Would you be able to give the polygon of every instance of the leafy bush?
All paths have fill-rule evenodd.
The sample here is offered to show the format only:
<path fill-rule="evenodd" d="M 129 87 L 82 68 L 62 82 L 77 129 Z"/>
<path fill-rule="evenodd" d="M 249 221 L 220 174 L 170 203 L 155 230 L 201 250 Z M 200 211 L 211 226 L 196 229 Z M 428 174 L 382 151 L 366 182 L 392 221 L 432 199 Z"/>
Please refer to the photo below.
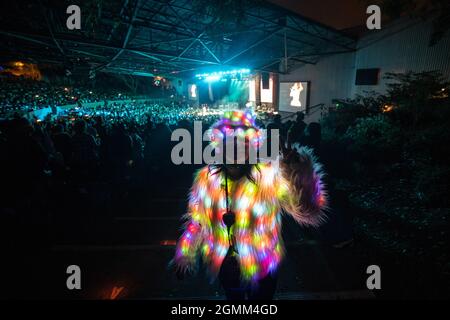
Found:
<path fill-rule="evenodd" d="M 375 181 L 379 181 L 380 186 L 390 183 L 402 188 L 398 182 L 406 179 L 409 183 L 410 191 L 406 197 L 411 197 L 430 207 L 448 207 L 450 201 L 447 194 L 450 178 L 450 171 L 448 163 L 450 156 L 450 114 L 449 84 L 438 72 L 409 72 L 401 74 L 388 73 L 385 78 L 393 81 L 387 84 L 387 92 L 383 95 L 369 92 L 351 99 L 336 101 L 335 106 L 322 121 L 322 135 L 325 145 L 333 151 L 329 153 L 328 164 L 338 163 L 336 171 L 338 176 L 352 179 L 369 177 Z M 342 161 L 336 161 L 339 155 L 350 164 L 351 169 L 343 171 Z"/>
<path fill-rule="evenodd" d="M 387 73 L 384 78 L 393 81 L 387 84 L 387 101 L 397 107 L 397 113 L 400 113 L 399 119 L 402 125 L 416 127 L 429 117 L 430 119 L 430 114 L 437 112 L 434 108 L 439 102 L 442 99 L 448 98 L 449 84 L 441 73 L 436 71 L 422 72 L 416 73 L 411 71 L 406 73 Z"/>
<path fill-rule="evenodd" d="M 448 189 L 450 178 L 450 168 L 446 165 L 437 165 L 430 162 L 428 163 L 421 163 L 417 164 L 416 169 L 413 173 L 411 181 L 416 197 L 430 207 L 448 207 L 450 204 L 450 199 L 448 196 Z"/>
<path fill-rule="evenodd" d="M 356 121 L 356 124 L 350 127 L 345 134 L 345 138 L 348 138 L 351 142 L 349 149 L 352 153 L 360 154 L 360 158 L 365 160 L 372 159 L 374 162 L 384 158 L 388 155 L 392 157 L 392 153 L 400 146 L 401 137 L 399 128 L 393 125 L 385 115 L 377 115 L 371 117 L 361 118 Z"/>

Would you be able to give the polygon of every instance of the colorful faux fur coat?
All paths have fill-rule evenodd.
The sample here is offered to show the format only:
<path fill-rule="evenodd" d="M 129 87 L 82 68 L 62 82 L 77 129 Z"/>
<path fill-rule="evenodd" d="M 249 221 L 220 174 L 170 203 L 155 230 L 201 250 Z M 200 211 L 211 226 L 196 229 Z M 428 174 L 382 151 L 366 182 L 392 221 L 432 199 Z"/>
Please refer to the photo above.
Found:
<path fill-rule="evenodd" d="M 237 257 L 240 265 L 242 279 L 248 281 L 256 281 L 276 270 L 285 253 L 281 234 L 281 212 L 289 213 L 299 224 L 317 226 L 324 218 L 323 212 L 328 201 L 322 181 L 321 165 L 317 163 L 310 149 L 304 147 L 298 149 L 296 165 L 288 165 L 284 162 L 262 163 L 252 169 L 253 182 L 246 177 L 234 182 L 228 180 L 231 187 L 231 209 L 235 214 L 236 221 L 232 228 L 232 232 L 238 253 Z M 197 172 L 190 194 L 185 226 L 185 230 L 177 244 L 176 253 L 172 263 L 185 271 L 195 269 L 198 256 L 201 255 L 213 280 L 217 276 L 223 260 L 227 253 L 229 246 L 227 229 L 222 220 L 222 216 L 226 211 L 224 172 L 215 173 L 206 166 Z"/>

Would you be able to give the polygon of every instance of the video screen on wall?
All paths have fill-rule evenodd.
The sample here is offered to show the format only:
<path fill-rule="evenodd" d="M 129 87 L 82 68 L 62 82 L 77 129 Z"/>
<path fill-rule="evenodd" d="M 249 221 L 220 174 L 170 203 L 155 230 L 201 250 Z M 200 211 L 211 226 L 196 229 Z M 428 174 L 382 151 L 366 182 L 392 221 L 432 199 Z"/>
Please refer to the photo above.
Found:
<path fill-rule="evenodd" d="M 198 89 L 196 84 L 190 84 L 188 85 L 189 99 L 192 100 L 198 100 Z"/>
<path fill-rule="evenodd" d="M 279 107 L 279 111 L 292 112 L 305 111 L 307 107 L 309 90 L 309 82 L 303 81 L 297 82 L 280 82 Z"/>

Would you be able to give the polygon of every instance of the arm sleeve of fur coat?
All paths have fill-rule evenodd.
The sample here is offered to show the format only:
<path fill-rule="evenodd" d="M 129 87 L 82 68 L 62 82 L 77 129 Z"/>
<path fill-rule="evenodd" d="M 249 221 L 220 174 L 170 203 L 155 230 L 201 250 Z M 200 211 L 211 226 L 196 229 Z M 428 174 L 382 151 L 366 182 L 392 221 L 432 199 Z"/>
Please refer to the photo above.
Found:
<path fill-rule="evenodd" d="M 204 198 L 206 193 L 207 173 L 208 175 L 207 169 L 204 168 L 199 171 L 196 176 L 189 195 L 188 208 L 187 213 L 182 217 L 185 221 L 184 226 L 184 231 L 177 243 L 175 256 L 169 264 L 172 265 L 183 272 L 194 272 L 196 268 L 196 263 L 198 251 L 203 241 L 203 235 L 205 230 L 209 224 L 204 205 Z"/>
<path fill-rule="evenodd" d="M 317 160 L 313 153 L 312 149 L 305 147 L 295 147 L 291 153 L 280 162 L 280 167 L 281 173 L 278 180 L 279 200 L 284 211 L 291 215 L 299 224 L 318 227 L 325 219 L 325 212 L 327 208 L 328 198 L 326 190 L 323 181 L 323 174 L 322 166 Z"/>

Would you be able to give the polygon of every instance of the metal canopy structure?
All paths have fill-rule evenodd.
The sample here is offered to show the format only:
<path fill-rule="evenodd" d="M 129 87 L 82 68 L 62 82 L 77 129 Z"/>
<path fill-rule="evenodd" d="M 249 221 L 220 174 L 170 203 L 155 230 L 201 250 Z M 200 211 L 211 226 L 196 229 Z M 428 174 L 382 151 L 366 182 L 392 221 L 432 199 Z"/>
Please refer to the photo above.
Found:
<path fill-rule="evenodd" d="M 9 15 L 1 22 L 0 35 L 3 56 L 14 58 L 30 58 L 38 62 L 45 62 L 87 66 L 95 72 L 108 72 L 147 76 L 186 77 L 204 70 L 243 67 L 261 71 L 287 73 L 302 64 L 315 64 L 324 55 L 353 51 L 355 47 L 355 40 L 340 32 L 265 1 L 253 0 L 250 5 L 242 9 L 239 19 L 222 19 L 207 12 L 199 12 L 199 0 L 87 0 L 80 4 L 82 25 L 80 30 L 69 30 L 66 25 L 67 14 L 66 10 L 72 1 L 35 0 L 32 4 L 17 0 L 1 12 Z M 205 5 L 215 1 L 204 1 Z"/>

